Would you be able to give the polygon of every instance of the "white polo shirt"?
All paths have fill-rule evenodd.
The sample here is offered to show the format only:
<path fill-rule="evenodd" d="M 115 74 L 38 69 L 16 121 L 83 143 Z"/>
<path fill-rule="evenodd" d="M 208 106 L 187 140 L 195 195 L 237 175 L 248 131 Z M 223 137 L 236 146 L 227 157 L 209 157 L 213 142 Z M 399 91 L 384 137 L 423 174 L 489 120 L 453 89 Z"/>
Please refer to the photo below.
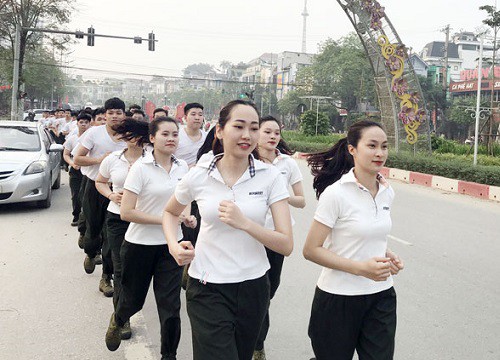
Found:
<path fill-rule="evenodd" d="M 79 147 L 80 145 L 81 147 L 81 140 L 83 140 L 88 133 L 88 130 L 87 130 L 79 137 L 78 138 L 74 145 L 73 149 L 71 151 L 71 157 L 75 158 L 74 157 Z M 89 168 L 84 166 L 82 167 L 81 165 L 80 170 L 81 174 L 85 176 L 87 176 L 87 168 Z"/>
<path fill-rule="evenodd" d="M 80 144 L 88 150 L 88 157 L 97 158 L 107 153 L 122 150 L 126 147 L 126 143 L 122 141 L 115 142 L 108 132 L 105 125 L 90 128 L 86 132 L 86 136 L 80 140 Z M 87 177 L 94 181 L 96 180 L 99 170 L 100 163 L 95 165 L 87 166 L 85 171 Z"/>
<path fill-rule="evenodd" d="M 72 134 L 74 135 L 69 135 L 66 139 L 63 145 L 65 149 L 66 149 L 71 153 L 78 143 L 79 138 L 78 134 Z M 73 157 L 73 155 L 70 156 Z"/>
<path fill-rule="evenodd" d="M 166 204 L 174 192 L 176 185 L 189 170 L 187 163 L 172 156 L 172 163 L 170 172 L 168 172 L 156 162 L 152 152 L 145 152 L 145 154 L 133 164 L 125 181 L 123 188 L 138 195 L 136 209 L 152 215 L 162 216 Z M 162 225 L 144 224 L 139 224 L 131 222 L 125 235 L 125 240 L 131 243 L 146 245 L 164 245 L 167 243 L 162 229 Z M 182 233 L 179 224 L 178 231 L 178 240 L 182 240 Z"/>
<path fill-rule="evenodd" d="M 199 149 L 203 144 L 208 134 L 200 129 L 201 136 L 198 141 L 193 141 L 188 135 L 184 127 L 179 128 L 179 142 L 178 147 L 174 155 L 179 159 L 185 160 L 189 166 L 197 162 L 196 161 L 197 153 Z"/>
<path fill-rule="evenodd" d="M 99 169 L 99 173 L 104 177 L 109 179 L 112 184 L 112 188 L 113 192 L 123 192 L 123 187 L 131 165 L 126 158 L 124 154 L 126 149 L 114 152 L 105 158 L 101 163 Z M 120 215 L 120 206 L 112 201 L 110 201 L 107 210 L 112 213 Z"/>
<path fill-rule="evenodd" d="M 73 121 L 67 122 L 62 126 L 61 132 L 67 132 L 68 134 L 72 132 L 73 130 L 77 129 L 77 121 L 75 120 L 71 120 Z"/>
<path fill-rule="evenodd" d="M 379 182 L 379 190 L 374 199 L 369 191 L 357 181 L 352 168 L 349 173 L 342 176 L 340 180 L 327 187 L 320 196 L 314 219 L 332 229 L 325 242 L 323 247 L 342 257 L 359 261 L 364 261 L 374 257 L 384 257 L 387 249 L 387 236 L 390 232 L 392 225 L 390 213 L 394 197 L 394 191 L 381 175 L 378 176 Z M 390 288 L 393 284 L 392 276 L 382 282 L 377 282 L 367 278 L 324 267 L 322 271 L 317 284 L 320 289 L 333 294 L 344 295 L 364 295 L 376 293 Z"/>
<path fill-rule="evenodd" d="M 264 275 L 269 268 L 269 264 L 264 246 L 254 238 L 244 231 L 236 229 L 222 222 L 218 215 L 218 208 L 221 201 L 226 200 L 234 201 L 244 215 L 260 225 L 264 226 L 267 211 L 272 204 L 289 196 L 284 180 L 276 168 L 259 161 L 254 160 L 253 156 L 249 156 L 249 168 L 231 188 L 227 186 L 217 168 L 216 163 L 224 154 L 213 156 L 207 155 L 203 156 L 178 185 L 175 194 L 177 201 L 182 204 L 187 205 L 193 200 L 197 201 L 201 217 L 201 225 L 195 251 L 195 256 L 189 269 L 189 275 L 194 278 L 213 283 L 235 283 L 258 278 Z"/>
<path fill-rule="evenodd" d="M 280 172 L 284 179 L 287 186 L 289 187 L 303 180 L 303 178 L 299 168 L 295 160 L 291 157 L 285 154 L 283 154 L 276 149 L 277 156 L 272 163 Z M 274 225 L 271 212 L 270 210 L 266 216 L 266 220 L 265 227 L 270 229 L 274 229 Z M 292 216 L 291 217 L 293 226 L 295 222 Z"/>

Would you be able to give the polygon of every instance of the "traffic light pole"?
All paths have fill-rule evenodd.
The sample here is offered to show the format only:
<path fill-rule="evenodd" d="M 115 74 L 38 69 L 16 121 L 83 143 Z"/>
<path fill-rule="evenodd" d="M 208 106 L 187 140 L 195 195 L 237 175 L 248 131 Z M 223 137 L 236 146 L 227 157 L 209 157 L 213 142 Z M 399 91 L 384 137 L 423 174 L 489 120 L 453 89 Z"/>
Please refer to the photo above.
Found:
<path fill-rule="evenodd" d="M 76 38 L 83 39 L 86 35 L 88 38 L 88 46 L 94 46 L 94 37 L 100 37 L 118 39 L 132 40 L 137 44 L 141 44 L 143 40 L 148 42 L 148 47 L 149 51 L 155 51 L 155 44 L 158 40 L 155 39 L 155 35 L 152 31 L 148 36 L 148 40 L 141 37 L 130 37 L 100 34 L 95 34 L 93 26 L 89 28 L 87 33 L 80 31 L 75 32 L 38 28 L 21 27 L 18 23 L 16 26 L 16 30 L 14 46 L 14 58 L 11 105 L 11 120 L 21 120 L 21 113 L 19 110 L 19 73 L 21 64 L 20 63 L 20 45 L 21 35 L 23 31 L 27 31 L 70 35 L 75 35 Z"/>

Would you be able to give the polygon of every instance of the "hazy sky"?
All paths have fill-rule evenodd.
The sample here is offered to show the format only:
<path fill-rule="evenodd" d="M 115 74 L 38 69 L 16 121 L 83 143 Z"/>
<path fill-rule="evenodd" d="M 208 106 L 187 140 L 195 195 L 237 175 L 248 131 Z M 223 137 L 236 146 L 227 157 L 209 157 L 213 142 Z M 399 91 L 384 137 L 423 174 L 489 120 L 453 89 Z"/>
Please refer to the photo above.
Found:
<path fill-rule="evenodd" d="M 94 26 L 96 33 L 113 35 L 146 37 L 152 29 L 158 41 L 155 52 L 147 51 L 147 42 L 137 46 L 133 41 L 96 38 L 94 47 L 88 47 L 84 38 L 71 48 L 73 53 L 65 59 L 70 65 L 98 69 L 162 75 L 179 75 L 187 65 L 202 62 L 218 66 L 224 59 L 236 63 L 242 61 L 247 62 L 265 52 L 300 51 L 302 39 L 302 11 L 305 0 L 214 0 L 210 1 L 192 0 L 76 0 L 76 11 L 67 29 L 85 31 L 90 25 Z M 495 5 L 495 0 L 379 0 L 404 43 L 419 52 L 426 43 L 437 40 L 444 40 L 445 36 L 441 29 L 450 24 L 453 32 L 462 30 L 473 31 L 482 25 L 486 12 L 478 9 L 482 5 Z M 330 38 L 337 39 L 354 30 L 336 0 L 308 0 L 307 37 L 307 52 L 317 53 L 318 43 Z M 111 74 L 106 72 L 98 72 L 101 77 Z M 86 77 L 97 73 L 84 72 Z"/>

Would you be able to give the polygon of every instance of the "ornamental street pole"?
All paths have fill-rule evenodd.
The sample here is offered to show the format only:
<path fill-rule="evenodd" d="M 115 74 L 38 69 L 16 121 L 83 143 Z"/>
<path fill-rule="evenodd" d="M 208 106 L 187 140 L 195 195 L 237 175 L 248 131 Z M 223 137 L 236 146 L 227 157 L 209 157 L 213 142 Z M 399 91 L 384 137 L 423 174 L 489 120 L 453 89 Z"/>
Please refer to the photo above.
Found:
<path fill-rule="evenodd" d="M 474 152 L 473 165 L 476 166 L 477 164 L 477 160 L 479 129 L 480 107 L 481 86 L 482 70 L 483 43 L 483 37 L 481 34 L 480 41 L 480 48 L 478 64 L 478 74 L 477 91 L 476 110 L 475 129 L 474 148 Z M 492 90 L 494 92 L 494 82 Z"/>

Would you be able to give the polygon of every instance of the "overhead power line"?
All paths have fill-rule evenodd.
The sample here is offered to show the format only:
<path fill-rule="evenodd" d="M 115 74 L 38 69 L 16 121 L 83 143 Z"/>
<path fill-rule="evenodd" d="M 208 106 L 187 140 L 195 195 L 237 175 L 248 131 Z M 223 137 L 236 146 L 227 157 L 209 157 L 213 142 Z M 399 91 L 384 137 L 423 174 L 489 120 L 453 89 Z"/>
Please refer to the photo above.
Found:
<path fill-rule="evenodd" d="M 170 75 L 150 74 L 144 73 L 130 72 L 114 70 L 108 70 L 82 67 L 65 65 L 53 64 L 38 62 L 25 61 L 24 64 L 38 65 L 50 67 L 56 67 L 60 68 L 80 70 L 85 71 L 92 71 L 97 72 L 124 75 L 140 76 L 155 77 L 160 77 L 165 79 L 180 80 L 205 81 L 215 81 L 223 83 L 230 83 L 252 85 L 278 85 L 287 86 L 302 87 L 309 86 L 308 84 L 294 83 L 261 82 L 257 81 L 247 82 L 238 80 L 205 78 L 195 77 L 174 76 Z M 0 61 L 11 61 L 11 59 L 1 58 L 0 57 Z"/>

